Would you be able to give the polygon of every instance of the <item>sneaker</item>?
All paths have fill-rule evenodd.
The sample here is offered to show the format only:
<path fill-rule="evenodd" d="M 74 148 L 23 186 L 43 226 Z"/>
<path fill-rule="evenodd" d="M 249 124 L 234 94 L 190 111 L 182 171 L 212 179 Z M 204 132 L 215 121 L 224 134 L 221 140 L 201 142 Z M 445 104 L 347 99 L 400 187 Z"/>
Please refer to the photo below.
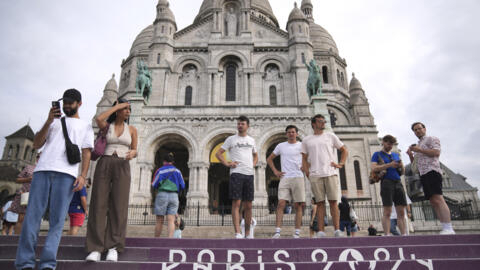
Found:
<path fill-rule="evenodd" d="M 343 237 L 344 236 L 342 232 L 343 231 L 337 230 L 334 232 L 334 236 L 337 237 Z"/>
<path fill-rule="evenodd" d="M 442 235 L 455 235 L 455 231 L 454 230 L 444 229 L 445 230 L 441 230 L 439 234 Z"/>
<path fill-rule="evenodd" d="M 322 238 L 326 237 L 326 234 L 322 231 L 320 231 L 316 233 L 316 237 L 314 238 Z"/>
<path fill-rule="evenodd" d="M 280 238 L 281 234 L 280 236 L 280 233 L 276 232 L 273 236 L 272 238 L 276 239 Z"/>
<path fill-rule="evenodd" d="M 106 261 L 110 261 L 115 262 L 118 260 L 118 251 L 117 253 L 116 248 L 113 248 L 109 249 L 106 257 Z"/>
<path fill-rule="evenodd" d="M 293 237 L 294 238 L 298 239 L 299 237 L 300 239 L 300 235 L 298 234 L 294 234 Z"/>
<path fill-rule="evenodd" d="M 92 262 L 96 262 L 100 261 L 101 257 L 100 251 L 99 253 L 98 251 L 94 251 L 92 252 L 87 256 L 85 260 L 88 261 Z"/>
<path fill-rule="evenodd" d="M 254 239 L 254 237 L 252 233 L 249 234 L 249 235 L 244 238 L 248 239 Z"/>
<path fill-rule="evenodd" d="M 236 239 L 242 239 L 245 237 L 240 233 L 236 233 L 235 236 Z"/>

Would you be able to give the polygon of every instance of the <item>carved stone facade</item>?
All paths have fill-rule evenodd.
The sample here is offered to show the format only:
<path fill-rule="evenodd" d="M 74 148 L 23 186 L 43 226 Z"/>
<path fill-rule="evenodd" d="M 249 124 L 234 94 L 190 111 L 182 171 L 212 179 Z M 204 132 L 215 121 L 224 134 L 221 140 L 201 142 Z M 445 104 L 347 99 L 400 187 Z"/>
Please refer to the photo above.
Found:
<path fill-rule="evenodd" d="M 157 7 L 157 15 L 153 24 L 145 28 L 137 37 L 127 58 L 122 61 L 122 73 L 117 96 L 129 99 L 132 105 L 130 123 L 139 129 L 139 157 L 131 162 L 132 176 L 130 203 L 147 203 L 151 201 L 150 182 L 154 170 L 160 166 L 159 153 L 170 151 L 178 153 L 182 160 L 178 164 L 188 183 L 186 202 L 217 206 L 225 194 L 225 182 L 229 178 L 211 157 L 212 151 L 228 136 L 236 133 L 236 118 L 240 115 L 246 115 L 251 119 L 250 135 L 255 138 L 259 152 L 259 165 L 255 170 L 255 204 L 271 204 L 271 198 L 275 195 L 275 179 L 267 169 L 266 158 L 276 144 L 285 140 L 285 127 L 290 124 L 298 125 L 301 138 L 312 133 L 310 118 L 317 112 L 307 95 L 306 87 L 308 72 L 304 63 L 315 58 L 321 70 L 323 91 L 326 104 L 325 112 L 328 120 L 335 119 L 333 130 L 347 146 L 350 152 L 342 178 L 345 182 L 343 191 L 349 198 L 380 202 L 379 188 L 368 184 L 368 175 L 371 154 L 379 148 L 376 129 L 365 94 L 358 80 L 353 78 L 349 88 L 347 84 L 346 60 L 340 57 L 335 41 L 326 30 L 315 23 L 312 15 L 313 7 L 310 1 L 303 0 L 301 8 L 295 6 L 289 17 L 285 31 L 280 27 L 267 0 L 204 0 L 199 12 L 192 25 L 178 31 L 174 16 L 166 0 L 159 0 Z M 152 93 L 148 103 L 135 95 L 136 62 L 141 58 L 152 73 Z M 106 109 L 111 98 L 104 97 L 99 104 L 98 114 Z M 109 95 L 116 84 L 113 78 L 106 87 L 105 95 Z"/>

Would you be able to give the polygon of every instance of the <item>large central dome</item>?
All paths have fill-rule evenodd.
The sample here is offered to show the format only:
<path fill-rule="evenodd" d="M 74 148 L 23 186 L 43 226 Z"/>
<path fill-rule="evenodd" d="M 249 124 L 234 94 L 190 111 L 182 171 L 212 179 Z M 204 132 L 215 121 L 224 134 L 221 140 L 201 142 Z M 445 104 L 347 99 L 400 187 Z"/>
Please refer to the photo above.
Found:
<path fill-rule="evenodd" d="M 278 22 L 274 14 L 270 4 L 268 0 L 251 0 L 251 7 L 257 9 L 269 17 L 278 25 Z M 204 0 L 201 6 L 198 14 L 195 20 L 196 21 L 201 19 L 211 14 L 213 8 L 215 8 L 216 0 Z"/>

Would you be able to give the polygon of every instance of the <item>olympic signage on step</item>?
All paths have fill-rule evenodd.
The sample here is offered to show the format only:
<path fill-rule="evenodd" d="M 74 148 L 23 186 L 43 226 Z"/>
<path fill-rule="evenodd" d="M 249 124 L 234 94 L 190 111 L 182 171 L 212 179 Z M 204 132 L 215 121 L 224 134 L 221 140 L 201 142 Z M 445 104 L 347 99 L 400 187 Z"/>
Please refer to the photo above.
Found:
<path fill-rule="evenodd" d="M 186 269 L 179 265 L 182 264 L 193 264 L 192 270 L 212 270 L 215 263 L 215 269 L 219 269 L 217 265 L 225 265 L 225 270 L 246 270 L 246 264 L 249 264 L 248 269 L 252 269 L 251 264 L 257 264 L 259 270 L 265 270 L 266 264 L 273 264 L 278 265 L 274 270 L 290 270 L 303 269 L 296 264 L 305 263 L 312 263 L 318 262 L 321 266 L 317 270 L 335 270 L 335 263 L 342 263 L 342 269 L 344 269 L 344 264 L 348 264 L 351 270 L 356 270 L 360 263 L 368 265 L 368 270 L 385 269 L 384 263 L 381 268 L 376 266 L 378 262 L 392 264 L 387 269 L 397 270 L 402 269 L 401 266 L 406 261 L 417 263 L 418 268 L 429 270 L 434 270 L 433 261 L 430 259 L 416 259 L 415 254 L 404 254 L 404 248 L 375 248 L 372 255 L 371 252 L 362 252 L 356 249 L 350 248 L 341 251 L 339 256 L 330 257 L 327 251 L 323 249 L 313 249 L 310 254 L 310 261 L 293 261 L 290 253 L 286 250 L 281 249 L 274 252 L 272 259 L 271 254 L 265 256 L 262 250 L 257 250 L 256 261 L 253 257 L 246 260 L 246 254 L 240 250 L 232 249 L 227 250 L 226 257 L 221 258 L 219 255 L 225 256 L 225 252 L 220 252 L 223 254 L 216 254 L 217 250 L 203 249 L 198 252 L 186 251 L 179 249 L 169 249 L 169 263 L 162 263 L 162 270 L 172 270 L 178 268 Z"/>

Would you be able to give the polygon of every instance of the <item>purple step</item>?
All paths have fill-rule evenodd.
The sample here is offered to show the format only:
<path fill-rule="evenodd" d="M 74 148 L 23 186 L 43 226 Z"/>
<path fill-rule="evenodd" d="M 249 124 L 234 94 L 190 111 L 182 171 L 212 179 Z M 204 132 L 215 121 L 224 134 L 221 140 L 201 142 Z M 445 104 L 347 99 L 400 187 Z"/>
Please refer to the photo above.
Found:
<path fill-rule="evenodd" d="M 333 238 L 311 239 L 307 238 L 297 239 L 253 239 L 249 240 L 245 239 L 177 239 L 155 238 L 126 238 L 126 247 L 159 247 L 182 248 L 249 248 L 254 247 L 259 249 L 263 248 L 282 247 L 294 248 L 317 247 L 364 247 L 416 245 L 420 244 L 425 245 L 466 244 L 480 244 L 480 233 L 473 235 L 435 235 L 419 236 L 397 237 L 367 237 Z M 85 237 L 75 237 L 63 236 L 61 242 L 61 246 L 83 246 L 85 242 Z M 14 244 L 18 243 L 18 236 L 1 236 L 0 243 L 7 244 Z M 45 237 L 41 236 L 38 241 L 39 245 L 44 243 Z"/>
<path fill-rule="evenodd" d="M 396 246 L 370 247 L 338 248 L 340 247 L 326 248 L 280 248 L 258 249 L 254 248 L 244 249 L 209 249 L 187 248 L 180 249 L 160 248 L 149 248 L 127 247 L 124 252 L 119 255 L 119 261 L 126 261 L 163 262 L 173 262 L 184 261 L 192 263 L 206 261 L 210 261 L 212 253 L 216 263 L 222 263 L 239 261 L 242 256 L 243 258 L 242 262 L 253 263 L 260 261 L 264 262 L 275 262 L 277 258 L 284 258 L 289 261 L 294 262 L 310 262 L 314 259 L 321 261 L 327 256 L 328 261 L 335 261 L 352 260 L 356 258 L 361 258 L 364 260 L 391 259 L 389 260 L 430 259 L 439 259 L 456 258 L 458 259 L 479 258 L 480 254 L 480 244 L 471 245 L 461 244 L 453 245 L 440 245 Z M 82 246 L 61 246 L 57 256 L 57 260 L 84 260 L 87 254 Z M 16 246 L 0 244 L 0 259 L 10 259 L 15 258 L 16 252 Z M 39 256 L 42 246 L 37 248 L 37 257 Z"/>
<path fill-rule="evenodd" d="M 447 259 L 438 259 L 434 260 L 410 260 L 371 261 L 349 262 L 332 262 L 310 263 L 292 263 L 288 264 L 284 263 L 245 263 L 237 265 L 233 264 L 216 263 L 210 264 L 202 264 L 184 263 L 180 264 L 160 263 L 119 262 L 115 263 L 106 262 L 92 263 L 73 261 L 59 261 L 56 270 L 103 270 L 107 269 L 124 270 L 156 270 L 160 269 L 165 270 L 169 269 L 180 270 L 204 269 L 221 270 L 232 270 L 236 269 L 249 270 L 272 270 L 283 269 L 316 270 L 329 269 L 333 270 L 344 269 L 367 270 L 385 269 L 412 270 L 423 270 L 427 269 L 444 270 L 456 269 L 469 270 L 478 270 L 480 267 L 480 259 L 459 259 L 455 260 Z M 0 269 L 13 269 L 13 260 L 0 260 Z"/>

